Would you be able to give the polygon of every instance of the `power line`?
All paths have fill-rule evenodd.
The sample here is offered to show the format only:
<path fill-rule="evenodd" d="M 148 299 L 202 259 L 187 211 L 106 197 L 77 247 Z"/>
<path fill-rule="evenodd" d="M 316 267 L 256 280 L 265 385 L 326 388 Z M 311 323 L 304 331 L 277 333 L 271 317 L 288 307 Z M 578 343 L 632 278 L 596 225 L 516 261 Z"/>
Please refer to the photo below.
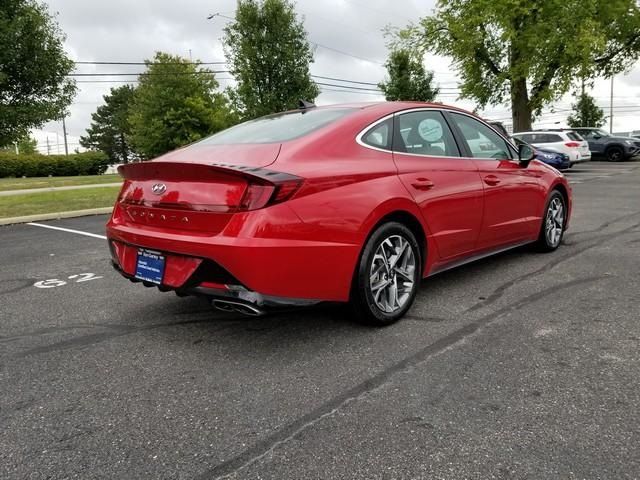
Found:
<path fill-rule="evenodd" d="M 135 83 L 139 83 L 139 80 L 135 79 L 129 80 L 76 80 L 76 83 L 85 84 L 94 84 L 107 83 L 105 84 L 122 83 L 128 84 Z M 231 77 L 216 77 L 217 80 L 235 80 Z"/>
<path fill-rule="evenodd" d="M 336 92 L 345 93 L 356 94 L 374 96 L 381 96 L 383 92 L 375 92 L 361 91 L 347 90 L 335 88 L 327 87 L 322 87 L 320 92 Z"/>
<path fill-rule="evenodd" d="M 113 62 L 103 61 L 75 61 L 74 63 L 77 65 L 222 65 L 226 64 L 226 61 L 204 62 L 125 62 L 117 61 Z"/>
<path fill-rule="evenodd" d="M 162 76 L 185 75 L 200 75 L 220 73 L 231 73 L 227 70 L 219 70 L 217 71 L 186 72 L 158 72 L 144 73 L 146 72 L 138 73 L 78 73 L 68 74 L 67 77 L 92 77 L 96 76 L 100 77 L 113 76 Z"/>
<path fill-rule="evenodd" d="M 324 86 L 338 87 L 341 88 L 353 90 L 367 91 L 380 92 L 380 89 L 367 88 L 351 86 L 347 85 L 342 85 L 330 83 L 316 82 L 317 85 Z"/>
<path fill-rule="evenodd" d="M 384 64 L 374 60 L 356 55 L 331 47 L 321 44 L 317 42 L 310 41 L 310 43 L 319 47 L 347 56 L 354 58 L 371 63 L 382 66 L 384 66 Z"/>
<path fill-rule="evenodd" d="M 358 84 L 367 85 L 377 86 L 378 84 L 377 83 L 358 81 L 339 78 L 334 77 L 330 77 L 318 75 L 313 75 L 312 73 L 311 77 L 316 78 L 335 81 Z"/>

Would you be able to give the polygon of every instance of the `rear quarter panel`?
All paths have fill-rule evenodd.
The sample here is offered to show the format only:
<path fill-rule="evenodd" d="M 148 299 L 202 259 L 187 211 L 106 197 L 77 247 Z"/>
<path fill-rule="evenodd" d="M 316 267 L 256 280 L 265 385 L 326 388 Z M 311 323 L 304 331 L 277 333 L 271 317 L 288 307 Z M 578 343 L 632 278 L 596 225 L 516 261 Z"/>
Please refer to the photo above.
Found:
<path fill-rule="evenodd" d="M 376 225 L 387 215 L 399 211 L 411 214 L 421 225 L 426 241 L 427 251 L 435 253 L 435 248 L 431 249 L 430 232 L 415 202 L 398 177 L 392 153 L 360 146 L 355 139 L 360 131 L 380 117 L 361 115 L 357 122 L 352 122 L 330 133 L 302 144 L 291 143 L 283 145 L 280 156 L 273 168 L 305 178 L 305 183 L 295 197 L 287 203 L 303 222 L 309 239 L 357 245 L 359 251 Z M 352 271 L 360 256 L 353 259 Z M 433 260 L 432 255 L 427 255 L 427 263 Z"/>

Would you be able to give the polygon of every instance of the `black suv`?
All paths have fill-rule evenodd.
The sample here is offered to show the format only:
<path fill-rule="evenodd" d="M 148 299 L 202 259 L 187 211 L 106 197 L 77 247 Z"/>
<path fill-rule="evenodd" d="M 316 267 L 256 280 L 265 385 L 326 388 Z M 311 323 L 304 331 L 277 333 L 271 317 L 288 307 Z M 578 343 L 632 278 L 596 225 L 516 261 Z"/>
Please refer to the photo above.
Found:
<path fill-rule="evenodd" d="M 598 128 L 581 127 L 571 129 L 577 132 L 588 142 L 590 150 L 594 156 L 603 156 L 610 161 L 622 161 L 631 159 L 634 156 L 640 154 L 640 140 L 629 137 L 622 137 L 614 136 Z"/>

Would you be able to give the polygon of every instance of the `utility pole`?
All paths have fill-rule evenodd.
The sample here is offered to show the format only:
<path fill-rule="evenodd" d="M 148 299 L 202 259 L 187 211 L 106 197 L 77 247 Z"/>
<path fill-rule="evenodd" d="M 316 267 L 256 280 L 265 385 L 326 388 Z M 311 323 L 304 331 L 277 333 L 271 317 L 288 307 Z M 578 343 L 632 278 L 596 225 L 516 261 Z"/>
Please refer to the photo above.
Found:
<path fill-rule="evenodd" d="M 609 118 L 610 128 L 610 132 L 608 133 L 613 133 L 613 103 L 614 83 L 614 78 L 612 74 L 611 80 L 610 99 L 610 113 Z"/>
<path fill-rule="evenodd" d="M 50 147 L 48 135 L 47 134 L 46 141 L 47 155 L 50 155 Z"/>
<path fill-rule="evenodd" d="M 66 127 L 65 118 L 63 115 L 62 119 L 63 133 L 64 138 L 65 156 L 69 156 L 68 151 L 67 134 Z"/>

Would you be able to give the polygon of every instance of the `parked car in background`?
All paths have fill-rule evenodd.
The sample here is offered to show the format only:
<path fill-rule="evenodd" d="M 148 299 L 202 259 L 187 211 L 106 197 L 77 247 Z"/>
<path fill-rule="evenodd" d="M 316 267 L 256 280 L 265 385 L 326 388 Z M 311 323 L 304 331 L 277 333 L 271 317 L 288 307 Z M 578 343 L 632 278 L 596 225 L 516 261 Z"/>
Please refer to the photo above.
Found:
<path fill-rule="evenodd" d="M 571 165 L 591 160 L 591 153 L 589 145 L 579 134 L 571 130 L 536 130 L 528 132 L 520 132 L 513 134 L 513 138 L 517 138 L 537 148 L 543 148 L 548 151 L 553 151 L 568 154 Z"/>
<path fill-rule="evenodd" d="M 567 154 L 546 149 L 543 147 L 533 147 L 536 153 L 536 159 L 537 159 L 561 171 L 569 169 L 571 166 L 570 158 Z M 513 141 L 519 148 L 520 144 L 529 145 L 525 142 L 517 138 L 512 138 Z"/>
<path fill-rule="evenodd" d="M 489 124 L 495 129 L 503 135 L 508 138 L 510 137 L 510 134 L 507 129 L 502 122 L 496 121 L 488 121 Z"/>
<path fill-rule="evenodd" d="M 581 127 L 573 129 L 587 140 L 592 154 L 605 157 L 608 161 L 623 161 L 628 160 L 640 153 L 640 140 L 634 138 L 614 136 L 599 128 Z"/>

